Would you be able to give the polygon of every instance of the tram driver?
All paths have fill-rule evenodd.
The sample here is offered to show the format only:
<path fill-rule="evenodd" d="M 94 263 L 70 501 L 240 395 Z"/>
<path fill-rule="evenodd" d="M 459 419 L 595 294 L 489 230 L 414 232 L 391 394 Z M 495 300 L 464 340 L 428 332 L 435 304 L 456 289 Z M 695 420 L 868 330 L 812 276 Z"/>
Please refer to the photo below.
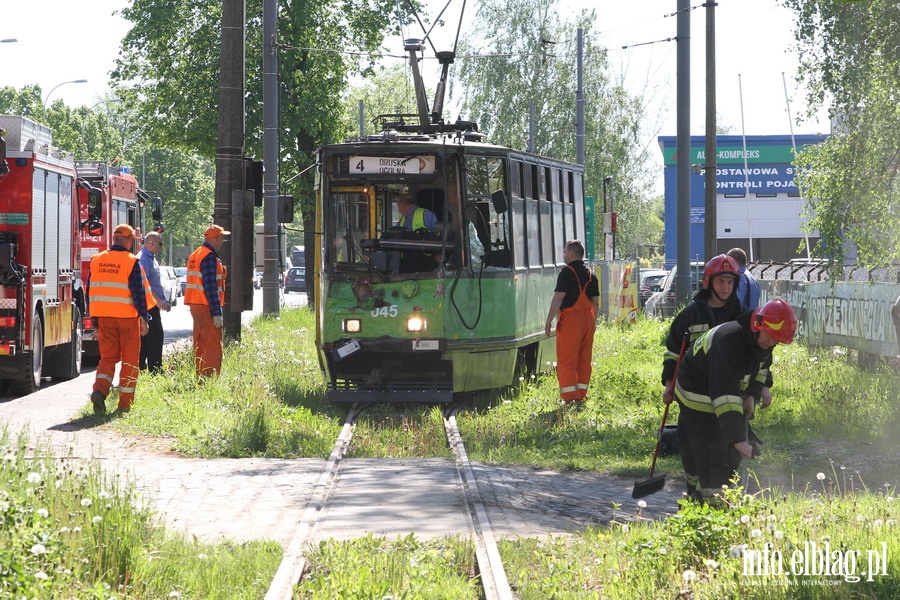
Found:
<path fill-rule="evenodd" d="M 436 214 L 431 210 L 420 207 L 411 193 L 402 193 L 396 197 L 397 206 L 400 216 L 396 226 L 402 227 L 408 231 L 420 231 L 425 230 L 432 233 L 435 231 L 438 221 Z"/>

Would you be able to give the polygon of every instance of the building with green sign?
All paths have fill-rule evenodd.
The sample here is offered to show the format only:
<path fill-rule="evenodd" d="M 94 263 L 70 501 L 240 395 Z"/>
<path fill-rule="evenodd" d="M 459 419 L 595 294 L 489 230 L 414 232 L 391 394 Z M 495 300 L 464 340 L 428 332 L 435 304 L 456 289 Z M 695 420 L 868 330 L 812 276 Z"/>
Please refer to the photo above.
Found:
<path fill-rule="evenodd" d="M 716 210 L 717 254 L 726 252 L 734 246 L 743 247 L 754 261 L 783 261 L 807 256 L 798 249 L 805 236 L 805 217 L 806 203 L 794 181 L 793 147 L 791 135 L 750 136 L 717 136 Z M 690 164 L 695 167 L 691 170 L 690 201 L 690 260 L 709 260 L 704 251 L 705 201 L 705 136 L 691 136 Z M 670 268 L 676 264 L 677 248 L 676 158 L 677 151 L 676 136 L 660 136 L 658 140 L 664 157 L 665 199 L 665 236 L 666 266 Z M 793 137 L 798 149 L 823 142 L 827 135 L 798 135 Z M 817 239 L 816 232 L 808 232 L 810 243 L 814 244 Z"/>

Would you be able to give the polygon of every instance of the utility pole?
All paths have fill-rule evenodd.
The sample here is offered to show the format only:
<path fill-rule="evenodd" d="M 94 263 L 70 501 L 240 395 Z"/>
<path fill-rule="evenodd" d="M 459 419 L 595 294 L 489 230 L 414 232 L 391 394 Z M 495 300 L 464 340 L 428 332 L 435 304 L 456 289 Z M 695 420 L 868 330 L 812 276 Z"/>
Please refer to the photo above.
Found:
<path fill-rule="evenodd" d="M 689 302 L 691 293 L 690 249 L 690 179 L 691 173 L 690 164 L 690 0 L 677 0 L 677 51 L 676 56 L 677 120 L 676 207 L 677 271 L 675 277 L 675 306 L 684 306 Z"/>
<path fill-rule="evenodd" d="M 229 230 L 233 230 L 233 195 L 244 190 L 244 170 L 243 151 L 244 129 L 244 40 L 245 0 L 222 0 L 222 24 L 220 66 L 220 99 L 218 113 L 218 132 L 216 162 L 216 172 L 213 222 Z M 226 339 L 240 341 L 240 312 L 232 310 L 232 295 L 246 283 L 238 280 L 237 274 L 245 269 L 232 269 L 235 264 L 231 257 L 243 257 L 243 249 L 234 247 L 234 242 L 230 238 L 239 236 L 227 236 L 220 255 L 221 260 L 230 269 L 223 313 Z"/>
<path fill-rule="evenodd" d="M 585 127 L 584 104 L 585 100 L 584 96 L 583 81 L 583 28 L 577 29 L 577 42 L 576 47 L 577 61 L 576 70 L 577 74 L 576 95 L 576 163 L 583 166 L 585 162 Z"/>
<path fill-rule="evenodd" d="M 705 3 L 706 13 L 706 113 L 705 136 L 705 204 L 704 239 L 705 259 L 707 261 L 717 254 L 717 193 L 716 182 L 717 160 L 716 99 L 715 19 L 715 12 L 716 2 L 709 0 Z"/>
<path fill-rule="evenodd" d="M 279 278 L 281 261 L 281 256 L 284 250 L 280 248 L 280 232 L 281 226 L 278 220 L 279 150 L 279 135 L 278 131 L 279 117 L 277 36 L 277 0 L 264 0 L 263 19 L 263 60 L 264 172 L 264 197 L 263 201 L 264 223 L 264 263 L 262 287 L 263 291 L 263 315 L 278 315 L 280 310 Z"/>

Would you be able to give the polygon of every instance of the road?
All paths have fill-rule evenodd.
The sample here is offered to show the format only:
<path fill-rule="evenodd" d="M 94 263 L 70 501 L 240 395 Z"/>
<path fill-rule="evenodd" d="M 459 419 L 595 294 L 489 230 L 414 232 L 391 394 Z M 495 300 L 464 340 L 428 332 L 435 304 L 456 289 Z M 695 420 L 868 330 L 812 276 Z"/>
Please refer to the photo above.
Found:
<path fill-rule="evenodd" d="M 192 321 L 189 309 L 183 302 L 183 297 L 179 297 L 175 306 L 168 312 L 161 312 L 164 331 L 164 344 L 170 344 L 182 339 L 189 338 L 192 334 Z M 253 310 L 242 312 L 242 323 L 246 324 L 253 318 L 262 313 L 263 301 L 263 293 L 261 289 L 254 289 Z M 293 293 L 285 294 L 281 293 L 281 305 L 284 309 L 307 305 L 307 293 Z"/>

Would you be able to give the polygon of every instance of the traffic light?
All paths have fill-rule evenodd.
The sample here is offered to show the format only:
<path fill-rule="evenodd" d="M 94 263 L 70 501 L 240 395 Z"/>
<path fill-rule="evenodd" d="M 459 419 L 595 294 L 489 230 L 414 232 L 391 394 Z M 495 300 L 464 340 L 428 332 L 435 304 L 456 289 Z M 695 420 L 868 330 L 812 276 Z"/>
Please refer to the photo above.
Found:
<path fill-rule="evenodd" d="M 244 180 L 244 189 L 254 191 L 254 206 L 259 207 L 263 206 L 263 161 L 257 161 L 250 157 L 245 157 Z"/>

